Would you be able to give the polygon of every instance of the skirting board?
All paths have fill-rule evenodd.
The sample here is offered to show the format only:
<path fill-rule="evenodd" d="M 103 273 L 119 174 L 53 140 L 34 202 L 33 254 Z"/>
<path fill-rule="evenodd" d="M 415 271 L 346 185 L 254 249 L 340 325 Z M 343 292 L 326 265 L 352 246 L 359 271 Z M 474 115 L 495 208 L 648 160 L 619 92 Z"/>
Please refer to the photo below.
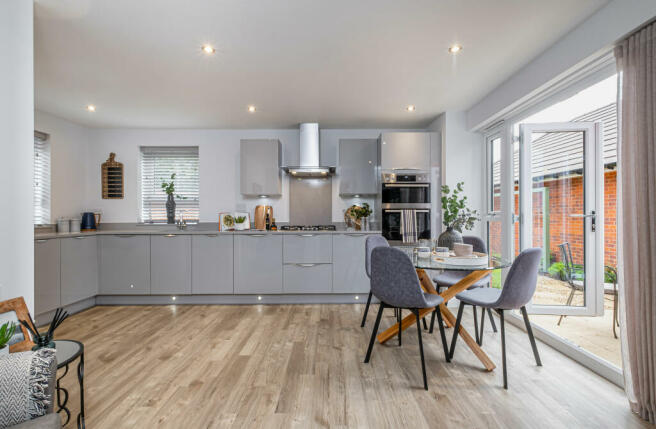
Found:
<path fill-rule="evenodd" d="M 92 297 L 63 307 L 64 310 L 70 314 L 74 314 L 95 306 L 96 304 L 96 297 Z M 38 326 L 48 325 L 54 316 L 55 310 L 40 314 L 35 317 L 35 322 Z"/>
<path fill-rule="evenodd" d="M 368 293 L 356 294 L 303 294 L 295 295 L 291 294 L 271 295 L 157 295 L 101 295 L 96 297 L 96 305 L 156 305 L 185 304 L 189 305 L 230 304 L 236 305 L 251 304 L 347 304 L 366 303 Z"/>

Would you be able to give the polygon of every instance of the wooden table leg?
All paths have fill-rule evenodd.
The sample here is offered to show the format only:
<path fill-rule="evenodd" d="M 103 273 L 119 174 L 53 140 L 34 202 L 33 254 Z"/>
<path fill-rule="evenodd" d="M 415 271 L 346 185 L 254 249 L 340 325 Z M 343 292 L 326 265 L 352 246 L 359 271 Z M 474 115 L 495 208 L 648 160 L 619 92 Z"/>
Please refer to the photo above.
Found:
<path fill-rule="evenodd" d="M 444 303 L 440 305 L 440 309 L 446 323 L 450 324 L 451 326 L 455 325 L 455 317 L 446 306 L 446 302 L 451 299 L 457 294 L 465 290 L 489 273 L 487 270 L 477 270 L 472 272 L 454 285 L 448 288 L 439 295 L 444 298 Z M 461 324 L 459 330 L 459 334 L 467 345 L 483 364 L 488 372 L 493 370 L 497 367 Z M 417 269 L 417 273 L 423 289 L 428 293 L 437 294 L 436 290 L 431 279 L 423 269 Z M 384 343 L 398 334 L 398 324 L 395 324 L 377 336 L 379 342 Z M 402 319 L 401 328 L 404 330 L 415 324 L 415 316 L 411 314 Z M 419 310 L 420 318 L 424 317 L 432 312 L 433 308 Z"/>

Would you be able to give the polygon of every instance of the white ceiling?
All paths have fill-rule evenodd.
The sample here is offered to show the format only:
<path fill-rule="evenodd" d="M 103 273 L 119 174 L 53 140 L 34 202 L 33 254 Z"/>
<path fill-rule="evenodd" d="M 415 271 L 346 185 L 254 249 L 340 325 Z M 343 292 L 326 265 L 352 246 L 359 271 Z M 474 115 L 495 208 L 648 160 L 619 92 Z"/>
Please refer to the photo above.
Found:
<path fill-rule="evenodd" d="M 291 128 L 300 122 L 317 121 L 323 128 L 422 127 L 443 110 L 465 110 L 608 1 L 602 0 L 253 0 L 35 0 L 35 68 L 36 108 L 85 125 L 104 127 L 211 128 Z M 210 58 L 199 51 L 203 42 L 215 45 L 218 52 Z M 452 57 L 446 50 L 454 41 L 465 46 L 461 54 Z M 250 103 L 258 106 L 255 115 L 245 111 Z M 87 103 L 98 106 L 93 114 L 84 110 Z M 415 103 L 417 111 L 409 114 L 404 108 Z"/>

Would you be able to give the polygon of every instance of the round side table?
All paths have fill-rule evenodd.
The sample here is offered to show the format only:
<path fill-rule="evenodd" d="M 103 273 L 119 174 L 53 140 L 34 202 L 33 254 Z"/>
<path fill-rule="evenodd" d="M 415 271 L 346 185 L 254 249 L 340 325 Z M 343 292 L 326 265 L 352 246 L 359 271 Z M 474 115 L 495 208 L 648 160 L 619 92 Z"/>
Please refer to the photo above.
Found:
<path fill-rule="evenodd" d="M 77 368 L 77 372 L 80 394 L 80 411 L 77 417 L 77 425 L 78 429 L 85 429 L 84 406 L 84 391 L 83 387 L 84 369 L 84 345 L 78 341 L 72 340 L 55 340 L 55 346 L 57 362 L 57 369 L 65 368 L 64 374 L 57 378 L 56 384 L 58 413 L 63 411 L 66 415 L 66 420 L 63 424 L 64 427 L 70 421 L 70 410 L 66 407 L 68 400 L 68 390 L 61 386 L 60 380 L 68 373 L 70 364 L 79 358 Z"/>

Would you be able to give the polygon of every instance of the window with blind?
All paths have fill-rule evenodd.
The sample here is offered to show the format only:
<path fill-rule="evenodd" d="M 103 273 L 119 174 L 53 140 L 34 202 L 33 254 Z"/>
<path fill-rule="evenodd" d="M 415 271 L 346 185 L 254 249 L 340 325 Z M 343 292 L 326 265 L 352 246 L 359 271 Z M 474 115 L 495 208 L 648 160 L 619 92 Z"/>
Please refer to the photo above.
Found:
<path fill-rule="evenodd" d="M 34 141 L 34 191 L 33 196 L 34 218 L 34 224 L 38 225 L 51 223 L 51 209 L 50 198 L 51 192 L 50 145 L 47 134 L 35 132 Z"/>
<path fill-rule="evenodd" d="M 166 205 L 167 195 L 162 188 L 161 183 L 171 181 L 171 175 L 175 173 L 174 185 L 175 183 L 176 219 L 183 215 L 186 220 L 198 221 L 199 217 L 199 152 L 197 146 L 177 147 L 148 147 L 140 147 L 140 221 L 147 223 L 166 223 Z"/>

